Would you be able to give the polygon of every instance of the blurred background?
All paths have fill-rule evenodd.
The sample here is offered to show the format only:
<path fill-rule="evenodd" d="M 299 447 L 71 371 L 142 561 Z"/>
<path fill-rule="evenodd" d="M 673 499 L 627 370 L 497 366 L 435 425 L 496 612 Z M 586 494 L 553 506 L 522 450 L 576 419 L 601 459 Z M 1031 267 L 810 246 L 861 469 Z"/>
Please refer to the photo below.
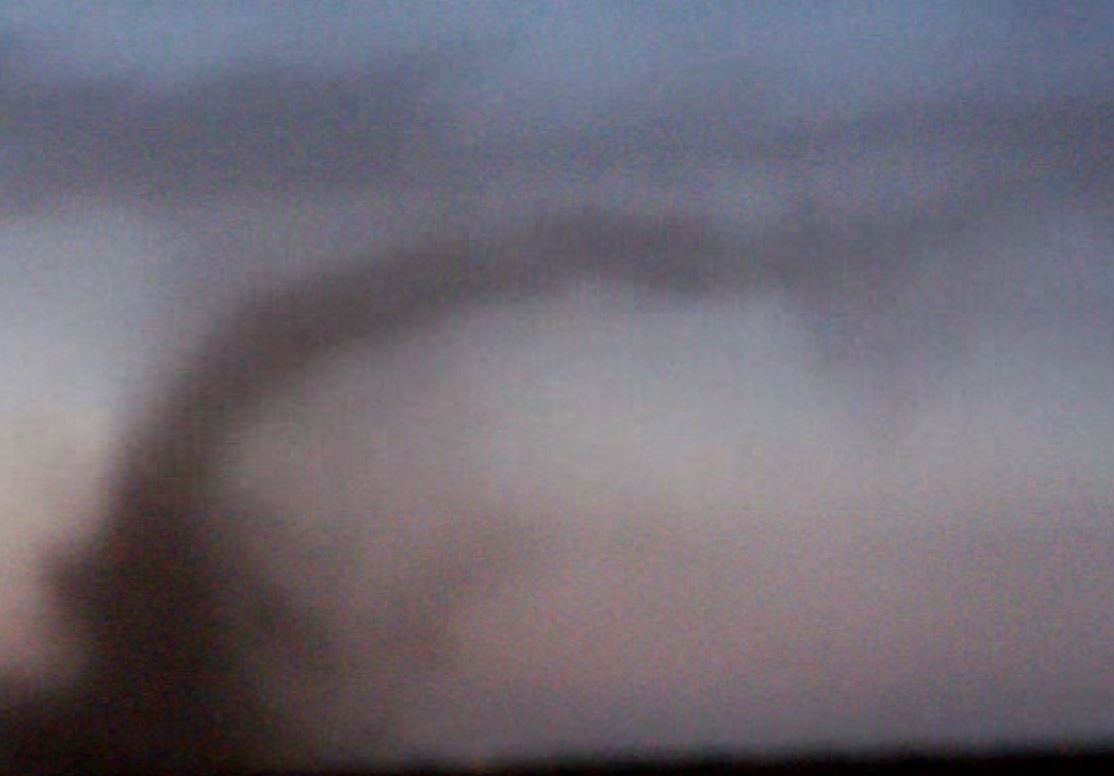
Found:
<path fill-rule="evenodd" d="M 1098 2 L 777 3 L 65 2 L 9 0 L 0 12 L 0 673 L 29 684 L 59 683 L 79 669 L 81 650 L 44 591 L 43 564 L 93 538 L 137 413 L 229 309 L 333 269 L 462 230 L 491 239 L 544 213 L 679 214 L 731 238 L 729 275 L 756 278 L 728 293 L 676 299 L 594 282 L 530 302 L 468 310 L 377 347 L 354 347 L 312 366 L 235 427 L 221 497 L 236 505 L 222 538 L 336 645 L 326 662 L 245 648 L 245 667 L 282 710 L 299 754 L 317 762 L 492 762 L 551 755 L 1088 744 L 1114 736 L 1114 34 L 1114 5 Z M 467 595 L 444 596 L 454 562 L 471 570 Z"/>

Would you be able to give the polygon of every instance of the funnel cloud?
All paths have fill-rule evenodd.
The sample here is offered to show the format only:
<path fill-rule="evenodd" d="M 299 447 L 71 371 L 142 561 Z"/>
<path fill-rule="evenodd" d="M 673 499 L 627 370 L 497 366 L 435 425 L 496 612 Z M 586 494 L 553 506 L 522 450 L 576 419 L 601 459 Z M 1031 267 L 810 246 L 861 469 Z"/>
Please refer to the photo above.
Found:
<path fill-rule="evenodd" d="M 929 7 L 718 6 L 565 6 L 319 5 L 313 15 L 270 4 L 142 11 L 15 2 L 0 27 L 0 520 L 0 764 L 16 773 L 164 771 L 498 763 L 586 755 L 722 754 L 1093 745 L 1114 736 L 1114 446 L 1114 88 L 1110 13 L 1103 4 L 941 3 Z"/>

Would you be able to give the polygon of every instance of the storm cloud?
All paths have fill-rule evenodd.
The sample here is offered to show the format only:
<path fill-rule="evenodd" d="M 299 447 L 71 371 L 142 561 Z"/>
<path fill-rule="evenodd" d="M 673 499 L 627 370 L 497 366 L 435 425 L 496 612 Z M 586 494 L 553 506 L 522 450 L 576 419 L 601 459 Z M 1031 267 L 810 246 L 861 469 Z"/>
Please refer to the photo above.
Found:
<path fill-rule="evenodd" d="M 512 758 L 590 752 L 728 751 L 1091 742 L 1114 735 L 1113 653 L 1114 415 L 1108 389 L 1114 374 L 1114 89 L 1110 13 L 1103 4 L 904 7 L 722 6 L 701 16 L 670 3 L 645 8 L 523 5 L 498 21 L 486 10 L 407 14 L 337 4 L 308 26 L 262 6 L 243 6 L 256 37 L 192 51 L 168 33 L 191 20 L 143 16 L 169 43 L 132 35 L 113 56 L 111 15 L 76 21 L 18 4 L 0 44 L 0 357 L 4 365 L 3 509 L 6 727 L 0 755 L 31 770 L 83 765 L 289 765 Z"/>

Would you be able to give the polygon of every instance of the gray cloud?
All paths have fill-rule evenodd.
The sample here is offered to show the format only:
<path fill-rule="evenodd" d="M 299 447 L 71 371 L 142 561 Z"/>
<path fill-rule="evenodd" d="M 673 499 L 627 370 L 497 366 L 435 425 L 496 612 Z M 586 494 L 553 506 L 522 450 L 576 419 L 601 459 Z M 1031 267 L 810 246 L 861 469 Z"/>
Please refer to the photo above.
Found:
<path fill-rule="evenodd" d="M 298 193 L 310 190 L 374 183 L 382 185 L 445 163 L 440 140 L 452 123 L 452 115 L 436 88 L 450 82 L 451 55 L 413 54 L 357 71 L 316 71 L 304 68 L 243 65 L 183 85 L 162 87 L 92 76 L 75 80 L 35 73 L 33 66 L 6 68 L 0 83 L 0 109 L 6 117 L 3 135 L 6 165 L 6 207 L 49 204 L 61 196 L 110 197 L 133 201 L 190 202 L 234 191 Z"/>
<path fill-rule="evenodd" d="M 606 19 L 587 31 L 572 13 L 504 45 L 427 46 L 362 65 L 296 66 L 274 56 L 213 66 L 176 82 L 50 69 L 15 35 L 1 45 L 2 223 L 16 228 L 7 250 L 37 264 L 8 266 L 7 319 L 29 324 L 22 353 L 63 353 L 97 373 L 124 371 L 146 409 L 101 432 L 87 456 L 116 462 L 104 532 L 60 595 L 92 661 L 73 692 L 5 711 L 27 764 L 72 756 L 103 765 L 210 757 L 249 763 L 282 739 L 280 762 L 523 755 L 617 748 L 850 746 L 1079 740 L 1110 733 L 1110 594 L 1110 374 L 1114 345 L 1110 48 L 1101 5 L 1050 15 L 1039 5 L 1004 4 L 976 11 L 892 12 L 872 27 L 861 10 L 828 20 L 725 11 L 712 25 L 674 8 Z M 36 464 L 28 453 L 6 506 L 37 519 L 57 501 L 34 496 Z M 20 383 L 71 383 L 26 357 Z M 142 374 L 114 351 L 148 349 L 158 365 Z M 169 336 L 138 345 L 137 320 Z M 534 53 L 557 68 L 513 70 Z M 146 283 L 84 282 L 129 274 Z M 117 234 L 91 249 L 86 234 Z"/>

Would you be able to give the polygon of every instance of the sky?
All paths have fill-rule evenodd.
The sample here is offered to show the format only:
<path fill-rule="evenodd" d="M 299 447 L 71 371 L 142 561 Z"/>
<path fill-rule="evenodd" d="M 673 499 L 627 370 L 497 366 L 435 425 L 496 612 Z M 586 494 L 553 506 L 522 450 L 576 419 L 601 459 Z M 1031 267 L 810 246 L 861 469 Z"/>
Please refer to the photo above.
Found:
<path fill-rule="evenodd" d="M 83 637 L 44 583 L 45 569 L 109 534 L 152 407 L 195 371 L 220 383 L 222 331 L 235 355 L 274 341 L 303 360 L 260 367 L 250 407 L 211 399 L 219 472 L 208 477 L 204 541 L 215 569 L 235 571 L 217 587 L 234 658 L 282 744 L 263 765 L 490 761 L 555 755 L 1089 744 L 1114 735 L 1114 401 L 1114 5 L 1099 2 L 875 3 L 76 3 L 11 0 L 0 11 L 0 683 L 67 694 L 88 675 L 99 637 Z M 475 253 L 448 267 L 460 290 L 437 298 L 419 250 L 397 288 L 376 286 L 390 250 L 449 242 Z M 342 333 L 354 315 L 436 298 L 436 316 L 399 323 L 379 337 Z M 317 279 L 345 270 L 357 281 L 322 286 L 326 309 L 306 331 L 287 327 Z M 257 609 L 260 588 L 296 623 L 289 649 Z M 492 298 L 483 291 L 484 266 L 496 277 L 526 277 L 526 293 Z M 256 324 L 228 329 L 237 308 Z"/>

